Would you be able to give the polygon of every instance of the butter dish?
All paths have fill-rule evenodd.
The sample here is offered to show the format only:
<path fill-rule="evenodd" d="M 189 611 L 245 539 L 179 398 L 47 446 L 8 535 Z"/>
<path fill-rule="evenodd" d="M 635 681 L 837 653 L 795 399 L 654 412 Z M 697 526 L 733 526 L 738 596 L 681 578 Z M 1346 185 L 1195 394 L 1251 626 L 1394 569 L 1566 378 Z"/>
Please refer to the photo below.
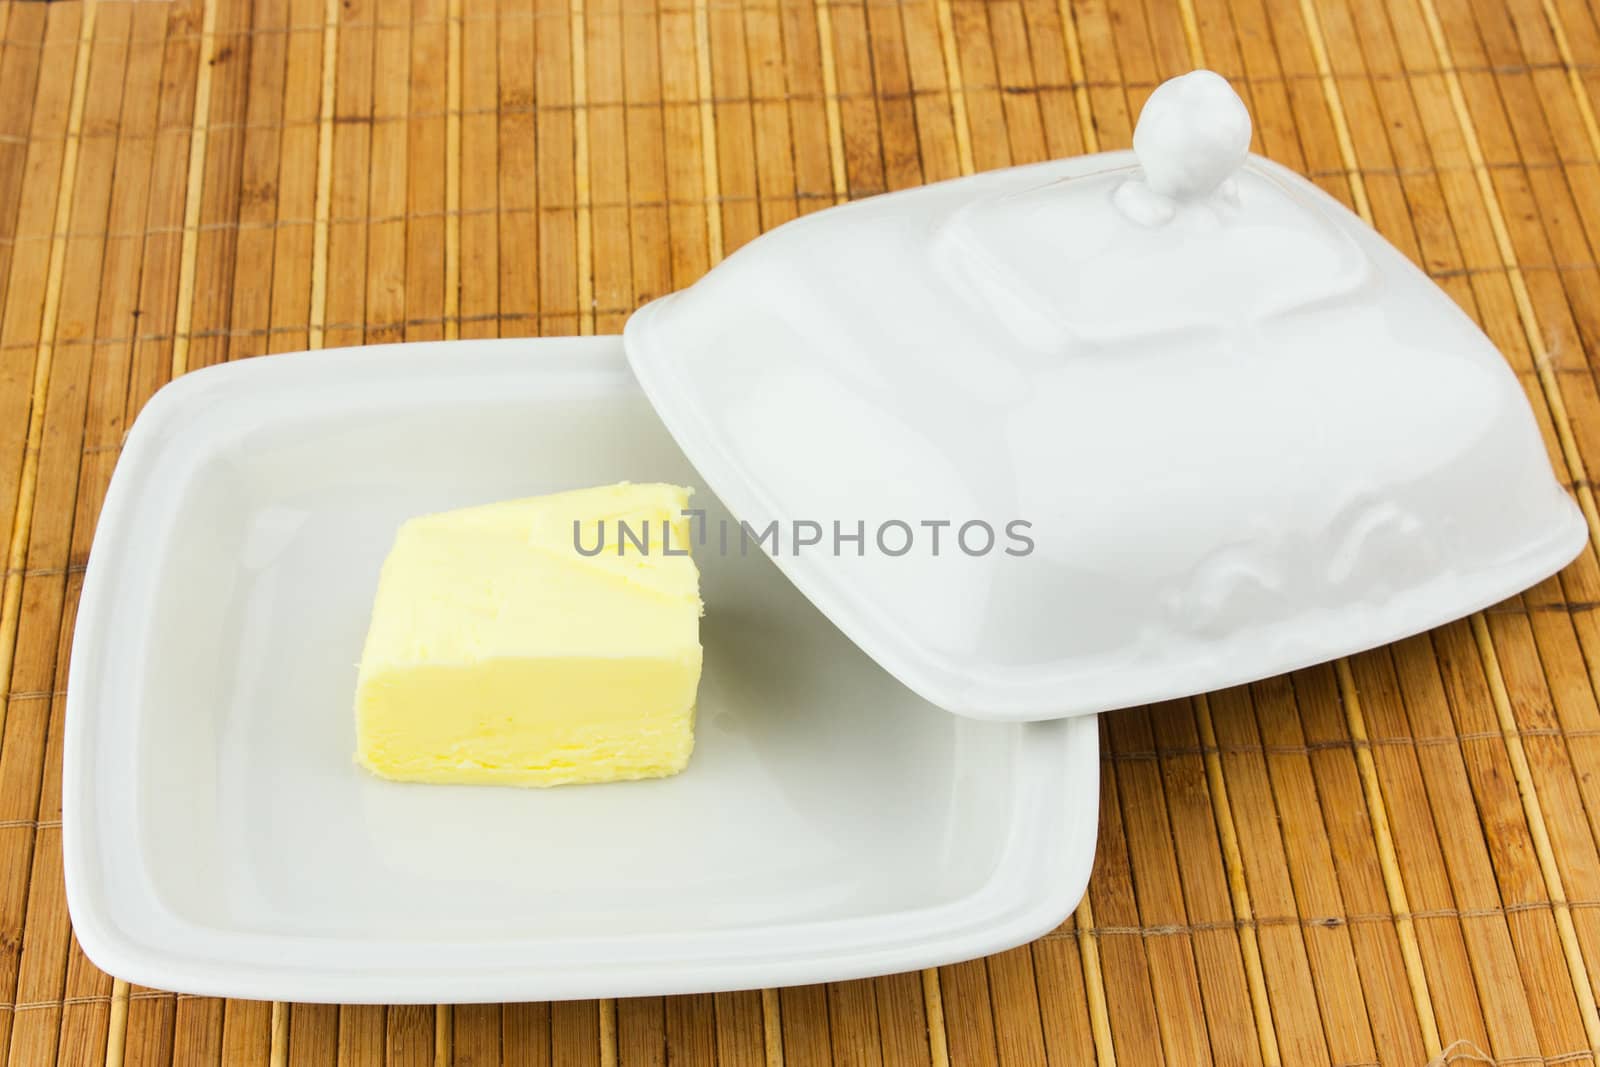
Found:
<path fill-rule="evenodd" d="M 1067 917 L 1088 883 L 1098 816 L 1097 712 L 1242 683 L 1394 640 L 1483 608 L 1556 572 L 1585 544 L 1586 522 L 1556 480 L 1522 387 L 1487 338 L 1425 275 L 1364 223 L 1301 176 L 1248 153 L 1250 116 L 1221 77 L 1199 71 L 1158 87 L 1140 118 L 1132 150 L 996 171 L 815 212 L 756 238 L 692 286 L 636 311 L 621 337 L 430 343 L 274 357 L 195 372 L 164 388 L 137 418 L 107 495 L 82 592 L 67 703 L 63 805 L 67 898 L 82 947 L 112 974 L 168 989 L 249 997 L 373 1002 L 507 1000 L 676 993 L 844 979 L 977 957 L 1039 937 Z M 355 770 L 349 704 L 378 568 L 401 521 L 422 513 L 625 480 L 695 486 L 705 649 L 695 756 L 681 777 L 540 792 L 396 785 Z"/>
<path fill-rule="evenodd" d="M 91 960 L 114 975 L 154 987 L 212 995 L 341 1002 L 494 1001 L 687 992 L 819 981 L 915 968 L 993 952 L 1044 934 L 1070 913 L 1088 879 L 1096 830 L 1098 755 L 1094 722 L 984 723 L 944 714 L 896 682 L 826 621 L 760 552 L 701 552 L 705 656 L 695 757 L 677 778 L 542 790 L 386 783 L 355 766 L 351 694 L 378 569 L 403 518 L 465 505 L 628 479 L 695 485 L 713 526 L 727 519 L 632 381 L 618 337 L 425 343 L 280 356 L 195 371 L 161 390 L 135 422 L 105 501 L 81 597 L 68 696 L 63 789 L 66 886 L 75 933 Z"/>
<path fill-rule="evenodd" d="M 856 643 L 930 702 L 965 716 L 1033 720 L 1090 713 L 1230 686 L 1393 641 L 1468 614 L 1540 581 L 1574 558 L 1587 537 L 1582 515 L 1556 481 L 1523 389 L 1491 342 L 1440 288 L 1365 223 L 1303 177 L 1246 151 L 1251 125 L 1243 104 L 1221 77 L 1202 70 L 1159 86 L 1140 115 L 1132 151 L 1057 160 L 901 191 L 805 216 L 753 240 L 692 286 L 646 306 L 625 327 L 630 364 L 689 459 L 737 516 L 757 527 L 861 522 L 905 542 L 899 524 L 1028 525 L 1029 555 L 937 553 L 926 536 L 907 553 L 784 551 L 775 557 L 787 575 Z"/>

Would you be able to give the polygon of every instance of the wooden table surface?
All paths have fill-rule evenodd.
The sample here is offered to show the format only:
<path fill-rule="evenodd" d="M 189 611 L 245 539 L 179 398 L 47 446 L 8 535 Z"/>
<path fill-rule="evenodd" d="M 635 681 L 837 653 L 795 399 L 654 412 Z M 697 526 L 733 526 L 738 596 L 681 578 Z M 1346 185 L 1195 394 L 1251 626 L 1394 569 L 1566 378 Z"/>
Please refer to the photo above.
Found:
<path fill-rule="evenodd" d="M 1600 25 L 1585 0 L 770 0 L 0 0 L 0 534 L 6 555 L 0 635 L 0 1051 L 13 1064 L 935 1064 L 1421 1064 L 1425 1061 L 1592 1064 L 1600 1044 L 1600 574 L 1593 545 L 1560 576 L 1485 613 L 1401 644 L 1253 686 L 1104 717 L 1099 861 L 1076 919 L 1030 946 L 976 962 L 862 982 L 680 998 L 495 1006 L 360 1008 L 213 1000 L 124 985 L 89 964 L 71 936 L 61 873 L 60 743 L 72 621 L 97 513 L 127 425 L 161 383 L 198 366 L 281 351 L 408 339 L 615 332 L 642 301 L 685 284 L 763 229 L 840 200 L 1014 163 L 1127 145 L 1138 106 L 1158 80 L 1201 64 L 1227 73 L 1252 104 L 1258 150 L 1312 176 L 1420 263 L 1484 326 L 1522 378 L 1558 470 L 1600 532 L 1587 466 L 1599 463 Z"/>

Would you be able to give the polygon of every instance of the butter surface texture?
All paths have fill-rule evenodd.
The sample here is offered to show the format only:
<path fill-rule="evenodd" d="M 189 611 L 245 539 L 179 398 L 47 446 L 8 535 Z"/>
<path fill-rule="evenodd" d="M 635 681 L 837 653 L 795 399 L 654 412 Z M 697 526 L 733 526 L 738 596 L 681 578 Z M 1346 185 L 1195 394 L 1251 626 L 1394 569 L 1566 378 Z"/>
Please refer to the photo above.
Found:
<path fill-rule="evenodd" d="M 356 701 L 357 761 L 382 777 L 419 782 L 540 786 L 664 776 L 684 770 L 692 751 L 695 700 L 700 668 L 698 571 L 689 555 L 688 490 L 673 486 L 620 484 L 423 516 L 404 523 L 383 566 L 359 673 Z M 645 550 L 619 538 L 619 523 L 649 539 Z M 591 553 L 604 533 L 604 549 L 587 557 L 575 547 L 574 522 L 579 522 L 582 548 Z"/>

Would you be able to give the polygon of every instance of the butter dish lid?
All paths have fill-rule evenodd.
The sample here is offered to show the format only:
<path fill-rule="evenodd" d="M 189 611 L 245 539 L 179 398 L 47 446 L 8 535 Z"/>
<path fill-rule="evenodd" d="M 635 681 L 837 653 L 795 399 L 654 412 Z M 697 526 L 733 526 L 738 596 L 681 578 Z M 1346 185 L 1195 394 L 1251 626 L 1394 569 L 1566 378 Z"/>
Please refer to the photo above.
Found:
<path fill-rule="evenodd" d="M 1133 149 L 993 171 L 807 214 L 750 242 L 689 288 L 645 305 L 627 323 L 624 343 L 633 371 L 677 442 L 741 527 L 699 530 L 699 551 L 767 551 L 801 591 L 882 666 L 931 702 L 966 717 L 1019 720 L 1061 718 L 1227 687 L 1382 644 L 1473 612 L 1545 578 L 1576 556 L 1588 534 L 1580 513 L 1557 482 L 1519 380 L 1479 328 L 1411 262 L 1341 204 L 1286 168 L 1249 154 L 1250 118 L 1223 78 L 1200 70 L 1157 87 L 1139 118 Z"/>

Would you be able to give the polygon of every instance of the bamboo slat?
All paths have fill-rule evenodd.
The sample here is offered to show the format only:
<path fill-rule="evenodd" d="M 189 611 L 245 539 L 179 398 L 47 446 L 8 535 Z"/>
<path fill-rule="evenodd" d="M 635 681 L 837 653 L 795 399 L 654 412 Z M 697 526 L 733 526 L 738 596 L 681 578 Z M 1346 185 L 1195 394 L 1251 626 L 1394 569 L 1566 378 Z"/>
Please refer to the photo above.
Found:
<path fill-rule="evenodd" d="M 301 348 L 433 338 L 617 333 L 634 307 L 685 284 L 765 230 L 829 204 L 999 166 L 1128 145 L 1139 106 L 1159 80 L 1201 64 L 1225 72 L 1251 103 L 1258 150 L 1308 174 L 1422 265 L 1496 341 L 1525 388 L 1554 462 L 1600 538 L 1592 478 L 1600 459 L 1600 16 L 1582 0 L 259 0 L 0 0 L 0 750 L 0 1054 L 9 1064 L 420 1064 L 1031 1065 L 1048 1063 L 1413 1065 L 1444 1053 L 1516 1063 L 1594 1063 L 1600 1034 L 1600 569 L 1595 545 L 1561 575 L 1468 621 L 1286 678 L 1104 717 L 1099 858 L 1079 915 L 1026 948 L 915 974 L 799 988 L 597 1002 L 384 1008 L 224 1001 L 127 986 L 93 968 L 71 937 L 60 867 L 60 746 L 76 602 L 99 508 L 125 432 L 148 397 L 176 372 Z"/>

